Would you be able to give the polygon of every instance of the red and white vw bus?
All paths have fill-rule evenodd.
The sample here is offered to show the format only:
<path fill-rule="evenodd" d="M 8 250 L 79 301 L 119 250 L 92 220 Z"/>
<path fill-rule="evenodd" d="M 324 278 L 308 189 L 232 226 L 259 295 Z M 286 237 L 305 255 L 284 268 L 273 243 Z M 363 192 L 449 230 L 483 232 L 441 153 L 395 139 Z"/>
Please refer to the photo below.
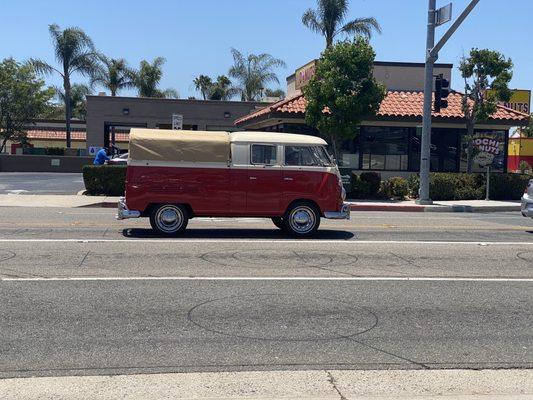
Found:
<path fill-rule="evenodd" d="M 318 229 L 321 217 L 335 219 L 349 219 L 350 209 L 345 201 L 345 194 L 338 169 L 327 152 L 325 140 L 312 136 L 269 132 L 245 132 L 179 131 L 140 129 L 131 129 L 125 196 L 119 200 L 117 219 L 149 217 L 152 228 L 159 234 L 172 235 L 182 232 L 186 227 L 189 219 L 196 217 L 270 217 L 275 225 L 293 236 L 302 237 L 311 235 Z"/>

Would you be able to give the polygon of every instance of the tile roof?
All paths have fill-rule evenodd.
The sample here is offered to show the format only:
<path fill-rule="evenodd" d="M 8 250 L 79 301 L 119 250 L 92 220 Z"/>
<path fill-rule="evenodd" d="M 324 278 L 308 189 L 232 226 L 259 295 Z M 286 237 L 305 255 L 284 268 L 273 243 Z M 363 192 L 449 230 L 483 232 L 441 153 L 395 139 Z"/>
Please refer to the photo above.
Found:
<path fill-rule="evenodd" d="M 381 104 L 377 116 L 380 117 L 395 117 L 400 118 L 405 117 L 418 118 L 422 118 L 423 104 L 423 92 L 395 91 L 389 91 Z M 289 117 L 303 117 L 305 113 L 306 101 L 303 95 L 300 94 L 293 97 L 282 100 L 274 104 L 258 110 L 236 120 L 234 124 L 239 125 L 243 123 L 271 113 L 285 114 Z M 450 118 L 463 118 L 462 107 L 462 94 L 457 92 L 452 92 L 448 98 L 448 108 L 442 110 L 438 113 L 433 112 L 433 117 Z M 526 121 L 529 117 L 528 115 L 499 105 L 497 111 L 491 116 L 491 120 L 504 121 L 517 121 L 522 122 Z"/>
<path fill-rule="evenodd" d="M 33 130 L 28 130 L 27 135 L 28 139 L 32 140 L 66 140 L 66 131 L 62 130 L 39 130 L 35 129 Z M 71 139 L 77 141 L 86 141 L 86 131 L 71 131 Z M 129 134 L 125 133 L 121 133 L 117 132 L 115 137 L 117 142 L 129 142 Z"/>

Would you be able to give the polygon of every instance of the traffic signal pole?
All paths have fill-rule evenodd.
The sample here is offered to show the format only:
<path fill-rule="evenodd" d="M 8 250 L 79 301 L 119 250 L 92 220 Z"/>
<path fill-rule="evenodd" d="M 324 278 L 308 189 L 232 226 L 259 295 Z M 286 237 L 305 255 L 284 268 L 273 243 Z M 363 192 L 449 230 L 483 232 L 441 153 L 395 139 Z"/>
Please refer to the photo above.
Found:
<path fill-rule="evenodd" d="M 438 57 L 438 53 L 474 8 L 478 4 L 480 0 L 472 0 L 466 8 L 443 36 L 435 47 L 436 9 L 436 0 L 429 0 L 428 11 L 427 39 L 426 44 L 425 67 L 424 101 L 423 112 L 423 125 L 421 145 L 420 180 L 419 198 L 418 203 L 424 205 L 432 204 L 429 191 L 431 132 L 433 79 L 434 65 Z"/>
<path fill-rule="evenodd" d="M 418 203 L 422 205 L 427 205 L 432 204 L 429 193 L 430 154 L 431 136 L 432 101 L 433 85 L 434 62 L 438 59 L 430 54 L 434 46 L 435 34 L 436 4 L 436 0 L 429 0 L 426 50 L 425 67 L 424 101 L 423 112 L 423 123 L 421 143 L 420 180 L 420 190 Z"/>

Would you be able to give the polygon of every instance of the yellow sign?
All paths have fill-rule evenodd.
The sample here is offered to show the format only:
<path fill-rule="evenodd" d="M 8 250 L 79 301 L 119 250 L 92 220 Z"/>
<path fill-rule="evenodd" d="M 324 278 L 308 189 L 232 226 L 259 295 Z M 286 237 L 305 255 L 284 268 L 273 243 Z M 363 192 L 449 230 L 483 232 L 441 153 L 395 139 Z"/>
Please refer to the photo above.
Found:
<path fill-rule="evenodd" d="M 509 102 L 499 102 L 501 105 L 514 110 L 529 114 L 531 111 L 531 90 L 511 90 L 512 94 L 511 98 Z M 491 92 L 491 89 L 486 92 Z"/>
<path fill-rule="evenodd" d="M 311 78 L 315 73 L 316 64 L 316 60 L 314 60 L 296 70 L 295 75 L 295 89 L 298 90 L 305 86 Z"/>

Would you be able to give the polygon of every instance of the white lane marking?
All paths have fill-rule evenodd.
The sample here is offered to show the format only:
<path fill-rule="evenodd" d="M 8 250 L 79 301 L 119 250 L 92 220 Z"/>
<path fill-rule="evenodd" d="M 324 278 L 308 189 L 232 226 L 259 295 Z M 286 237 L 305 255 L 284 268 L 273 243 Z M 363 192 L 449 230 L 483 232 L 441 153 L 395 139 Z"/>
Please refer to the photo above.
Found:
<path fill-rule="evenodd" d="M 190 277 L 168 276 L 155 277 L 153 276 L 142 277 L 138 276 L 130 277 L 91 277 L 52 277 L 48 278 L 44 277 L 18 278 L 0 278 L 0 281 L 9 282 L 43 282 L 47 281 L 51 282 L 64 281 L 394 281 L 439 282 L 518 282 L 533 283 L 533 278 L 492 278 L 460 277 L 396 277 L 392 276 L 376 277 L 248 277 L 244 276 L 226 277 Z"/>
<path fill-rule="evenodd" d="M 8 194 L 14 194 L 19 195 L 17 194 L 27 193 L 28 191 L 29 190 L 18 189 L 16 190 L 7 190 Z"/>
<path fill-rule="evenodd" d="M 182 243 L 186 244 L 197 243 L 270 243 L 281 244 L 285 243 L 292 244 L 298 243 L 303 244 L 318 244 L 322 243 L 327 244 L 349 244 L 353 245 L 364 244 L 418 244 L 441 245 L 478 245 L 482 246 L 491 245 L 500 245 L 502 246 L 515 245 L 519 246 L 524 245 L 531 246 L 533 242 L 505 242 L 483 241 L 425 241 L 407 240 L 403 241 L 399 240 L 384 241 L 374 240 L 342 240 L 300 239 L 198 239 L 134 239 L 108 239 L 90 238 L 86 239 L 82 238 L 74 239 L 70 238 L 68 239 L 0 239 L 0 243 L 48 243 L 46 242 L 55 243 L 61 242 L 70 243 L 106 243 L 110 242 L 125 243 Z"/>

